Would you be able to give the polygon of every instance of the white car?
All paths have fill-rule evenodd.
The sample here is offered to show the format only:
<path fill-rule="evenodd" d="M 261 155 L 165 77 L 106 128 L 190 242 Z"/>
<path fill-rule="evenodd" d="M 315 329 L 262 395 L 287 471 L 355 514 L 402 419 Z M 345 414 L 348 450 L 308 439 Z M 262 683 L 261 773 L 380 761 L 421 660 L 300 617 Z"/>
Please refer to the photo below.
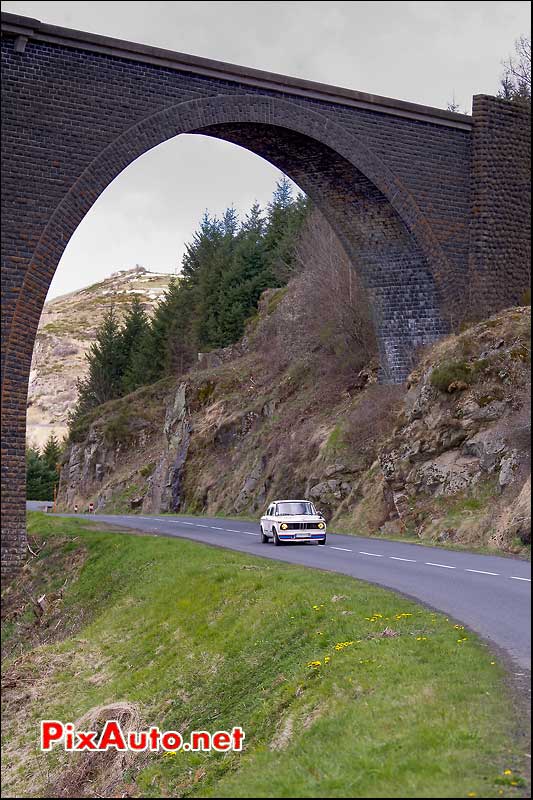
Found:
<path fill-rule="evenodd" d="M 277 547 L 289 541 L 308 542 L 315 542 L 321 545 L 326 544 L 326 521 L 311 502 L 306 500 L 279 500 L 271 503 L 260 522 L 261 542 L 268 543 L 271 539 Z"/>

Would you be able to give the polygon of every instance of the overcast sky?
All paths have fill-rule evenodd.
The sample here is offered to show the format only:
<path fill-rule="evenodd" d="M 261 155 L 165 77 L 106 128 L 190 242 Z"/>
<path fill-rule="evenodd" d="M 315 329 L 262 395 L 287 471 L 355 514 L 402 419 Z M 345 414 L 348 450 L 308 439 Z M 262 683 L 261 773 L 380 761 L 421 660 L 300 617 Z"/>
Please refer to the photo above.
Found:
<path fill-rule="evenodd" d="M 515 38 L 530 31 L 531 2 L 402 2 L 321 2 L 56 2 L 2 2 L 2 10 L 36 18 L 46 22 L 317 81 L 443 108 L 453 96 L 469 114 L 472 94 L 497 92 L 502 59 L 512 52 Z M 104 192 L 75 232 L 65 251 L 48 296 L 53 297 L 94 282 L 116 270 L 140 264 L 156 271 L 174 272 L 179 265 L 184 248 L 205 209 L 218 213 L 231 204 L 244 213 L 255 199 L 266 205 L 280 173 L 256 156 L 233 145 L 200 136 L 182 135 L 157 147 L 129 166 Z"/>

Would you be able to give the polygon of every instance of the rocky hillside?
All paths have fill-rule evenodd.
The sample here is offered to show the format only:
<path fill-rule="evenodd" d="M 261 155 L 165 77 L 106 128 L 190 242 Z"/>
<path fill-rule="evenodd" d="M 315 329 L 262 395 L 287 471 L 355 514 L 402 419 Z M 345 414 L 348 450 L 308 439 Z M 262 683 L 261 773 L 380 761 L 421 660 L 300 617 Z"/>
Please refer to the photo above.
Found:
<path fill-rule="evenodd" d="M 97 329 L 109 304 L 114 303 L 120 316 L 120 311 L 135 293 L 142 301 L 146 310 L 149 314 L 168 285 L 171 275 L 152 273 L 139 266 L 132 269 L 118 271 L 106 279 L 81 290 L 53 299 L 45 304 L 38 329 L 31 370 L 28 396 L 27 437 L 28 443 L 41 446 L 53 431 L 59 439 L 65 435 L 68 412 L 76 399 L 76 379 L 84 375 L 86 367 L 84 355 L 94 340 Z"/>
<path fill-rule="evenodd" d="M 65 508 L 94 501 L 98 510 L 157 512 L 173 511 L 256 516 L 272 497 L 310 496 L 334 524 L 335 530 L 370 535 L 409 535 L 428 539 L 489 546 L 517 552 L 530 540 L 530 442 L 530 308 L 511 309 L 445 340 L 426 353 L 404 387 L 381 386 L 377 382 L 377 365 L 372 359 L 363 367 L 341 361 L 317 342 L 307 340 L 294 286 L 267 291 L 242 343 L 204 357 L 196 369 L 179 380 L 168 379 L 101 407 L 73 432 L 61 476 L 60 499 Z"/>

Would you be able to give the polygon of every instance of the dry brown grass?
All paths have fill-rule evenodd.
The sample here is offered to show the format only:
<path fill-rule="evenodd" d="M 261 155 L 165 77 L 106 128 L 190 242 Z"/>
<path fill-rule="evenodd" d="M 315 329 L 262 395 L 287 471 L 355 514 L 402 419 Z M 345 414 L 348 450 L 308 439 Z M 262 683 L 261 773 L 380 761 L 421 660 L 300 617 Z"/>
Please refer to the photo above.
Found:
<path fill-rule="evenodd" d="M 123 786 L 125 772 L 135 759 L 136 769 L 140 767 L 139 754 L 130 751 L 122 752 L 112 749 L 105 752 L 84 752 L 66 755 L 51 782 L 49 796 L 71 798 L 128 796 L 124 791 L 117 793 L 118 788 Z M 116 702 L 109 705 L 94 707 L 74 723 L 77 730 L 96 731 L 99 736 L 107 720 L 114 720 L 118 721 L 124 733 L 140 729 L 141 719 L 137 706 L 127 702 Z"/>

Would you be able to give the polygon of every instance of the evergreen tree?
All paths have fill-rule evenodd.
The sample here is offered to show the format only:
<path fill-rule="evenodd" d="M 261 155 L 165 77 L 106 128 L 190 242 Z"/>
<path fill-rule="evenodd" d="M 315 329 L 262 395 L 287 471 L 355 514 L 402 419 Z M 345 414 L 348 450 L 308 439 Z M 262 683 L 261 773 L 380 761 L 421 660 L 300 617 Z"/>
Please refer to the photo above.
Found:
<path fill-rule="evenodd" d="M 208 349 L 225 346 L 228 342 L 221 327 L 220 319 L 225 298 L 221 298 L 221 289 L 225 276 L 231 269 L 235 254 L 236 237 L 238 228 L 238 217 L 234 208 L 228 208 L 224 214 L 219 226 L 219 235 L 214 239 L 209 258 L 204 261 L 199 272 L 199 286 L 201 299 L 197 312 L 196 328 L 199 348 Z"/>
<path fill-rule="evenodd" d="M 30 447 L 26 451 L 26 495 L 29 500 L 42 500 L 47 501 L 53 499 L 54 484 L 57 482 L 58 476 L 55 462 L 53 468 L 49 466 L 43 455 L 40 453 L 39 449 Z M 53 454 L 50 452 L 50 459 Z M 57 439 L 54 444 L 57 445 Z"/>
<path fill-rule="evenodd" d="M 178 335 L 184 312 L 190 315 L 190 309 L 187 305 L 184 291 L 181 281 L 174 278 L 170 282 L 157 307 L 152 319 L 141 332 L 130 354 L 129 362 L 124 374 L 123 384 L 126 391 L 132 391 L 139 386 L 155 382 L 172 371 L 171 348 L 171 341 Z M 183 333 L 187 335 L 185 329 Z"/>
<path fill-rule="evenodd" d="M 284 175 L 278 183 L 274 192 L 273 197 L 268 209 L 268 222 L 265 237 L 265 248 L 266 260 L 273 279 L 273 285 L 279 286 L 285 284 L 292 274 L 294 267 L 294 251 L 297 239 L 308 209 L 307 199 L 301 194 L 294 200 L 289 180 Z"/>
<path fill-rule="evenodd" d="M 102 404 L 121 395 L 121 380 L 123 365 L 122 343 L 115 308 L 111 306 L 97 331 L 96 340 L 91 346 L 85 357 L 88 363 L 88 373 L 86 379 L 78 381 L 78 401 L 74 414 L 75 418 Z"/>
<path fill-rule="evenodd" d="M 142 304 L 138 296 L 134 296 L 132 301 L 127 310 L 120 333 L 120 345 L 122 365 L 121 366 L 121 375 L 120 388 L 122 394 L 126 393 L 136 387 L 129 384 L 127 376 L 131 376 L 132 365 L 134 357 L 143 346 L 147 336 L 149 328 L 149 320 L 145 312 Z"/>
<path fill-rule="evenodd" d="M 55 473 L 62 454 L 62 448 L 53 432 L 52 431 L 43 449 L 42 458 L 47 468 Z"/>
<path fill-rule="evenodd" d="M 228 240 L 233 238 L 235 223 L 233 215 L 227 213 L 222 221 L 205 213 L 199 229 L 195 234 L 191 243 L 186 249 L 183 261 L 183 273 L 186 286 L 189 290 L 189 295 L 195 311 L 191 326 L 190 334 L 197 349 L 208 349 L 216 345 L 218 331 L 217 310 L 214 306 L 223 268 L 224 252 L 228 250 Z"/>
<path fill-rule="evenodd" d="M 265 224 L 260 207 L 256 202 L 242 224 L 236 238 L 232 262 L 224 275 L 220 286 L 218 299 L 219 315 L 219 333 L 224 345 L 237 341 L 243 335 L 245 322 L 255 309 L 261 292 L 272 283 L 273 277 L 266 261 L 263 240 Z"/>

